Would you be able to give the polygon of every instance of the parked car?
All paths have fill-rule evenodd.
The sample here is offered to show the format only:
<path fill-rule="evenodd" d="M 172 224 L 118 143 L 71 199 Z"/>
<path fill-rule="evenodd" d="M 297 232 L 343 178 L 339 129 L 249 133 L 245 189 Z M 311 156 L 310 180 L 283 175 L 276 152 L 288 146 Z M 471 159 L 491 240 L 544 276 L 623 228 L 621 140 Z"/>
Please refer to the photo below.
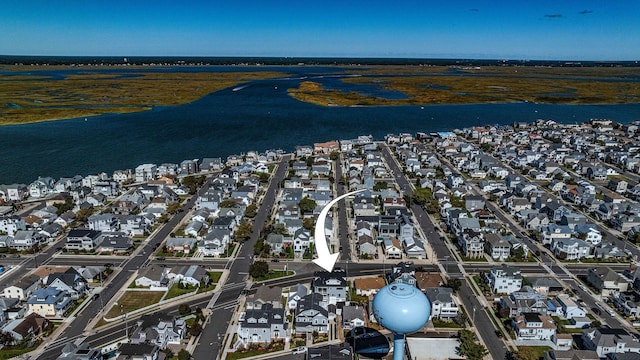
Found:
<path fill-rule="evenodd" d="M 307 349 L 306 345 L 301 347 L 299 347 L 292 349 L 292 354 L 301 354 L 306 353 Z"/>

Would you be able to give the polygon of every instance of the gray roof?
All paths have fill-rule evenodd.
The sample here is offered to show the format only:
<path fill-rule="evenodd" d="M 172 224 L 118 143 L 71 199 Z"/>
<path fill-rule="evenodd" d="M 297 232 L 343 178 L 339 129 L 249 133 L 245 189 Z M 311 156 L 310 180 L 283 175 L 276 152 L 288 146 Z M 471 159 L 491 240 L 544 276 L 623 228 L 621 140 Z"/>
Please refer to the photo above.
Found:
<path fill-rule="evenodd" d="M 364 321 L 366 317 L 364 309 L 364 307 L 360 306 L 356 306 L 348 305 L 343 307 L 342 313 L 343 321 L 350 321 L 356 319 L 360 319 Z"/>
<path fill-rule="evenodd" d="M 426 294 L 428 298 L 432 304 L 437 301 L 443 303 L 450 303 L 454 301 L 452 295 L 453 293 L 451 288 L 439 287 L 434 288 L 426 288 Z"/>

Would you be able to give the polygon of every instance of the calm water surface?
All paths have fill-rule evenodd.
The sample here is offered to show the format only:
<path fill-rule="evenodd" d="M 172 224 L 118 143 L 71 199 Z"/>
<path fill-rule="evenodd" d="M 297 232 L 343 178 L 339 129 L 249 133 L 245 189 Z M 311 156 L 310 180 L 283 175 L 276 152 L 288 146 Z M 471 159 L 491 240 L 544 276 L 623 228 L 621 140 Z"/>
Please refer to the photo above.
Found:
<path fill-rule="evenodd" d="M 486 124 L 508 124 L 517 121 L 534 121 L 538 119 L 552 119 L 558 122 L 569 123 L 583 122 L 593 118 L 606 118 L 623 123 L 640 119 L 640 104 L 620 105 L 543 105 L 530 103 L 466 105 L 440 105 L 401 107 L 324 107 L 299 102 L 287 96 L 287 88 L 297 86 L 302 79 L 294 75 L 290 78 L 250 82 L 240 90 L 234 91 L 230 88 L 211 94 L 195 102 L 181 106 L 157 108 L 149 112 L 130 114 L 106 115 L 96 117 L 22 125 L 0 127 L 0 184 L 17 182 L 28 183 L 40 176 L 60 177 L 78 174 L 83 175 L 104 171 L 109 173 L 117 169 L 132 168 L 142 163 L 180 162 L 185 159 L 225 156 L 250 150 L 283 149 L 290 151 L 297 145 L 310 145 L 314 142 L 351 138 L 361 135 L 371 135 L 381 140 L 387 133 L 440 131 Z M 335 78 L 327 78 L 333 89 L 340 85 Z M 309 69 L 316 72 L 336 71 L 336 69 Z M 368 86 L 364 92 L 375 93 L 376 89 Z M 315 76 L 319 74 L 308 72 L 299 76 Z M 355 90 L 350 84 L 345 91 Z M 323 78 L 312 79 L 322 82 Z"/>

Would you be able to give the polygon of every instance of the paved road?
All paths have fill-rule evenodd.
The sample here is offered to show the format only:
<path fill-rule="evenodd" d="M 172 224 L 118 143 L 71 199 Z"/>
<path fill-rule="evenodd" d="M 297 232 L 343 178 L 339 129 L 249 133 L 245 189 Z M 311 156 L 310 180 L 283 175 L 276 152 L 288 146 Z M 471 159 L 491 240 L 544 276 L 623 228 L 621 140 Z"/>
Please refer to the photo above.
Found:
<path fill-rule="evenodd" d="M 454 256 L 446 245 L 445 240 L 441 238 L 435 226 L 426 212 L 422 207 L 416 204 L 410 204 L 411 209 L 418 221 L 419 225 L 427 237 L 427 241 L 431 246 L 441 264 L 452 271 L 457 268 L 457 263 Z M 405 195 L 411 197 L 413 194 L 412 186 L 398 165 L 394 157 L 387 146 L 382 146 L 382 154 L 394 177 L 396 182 L 402 190 Z M 459 274 L 459 269 L 455 271 Z M 431 257 L 431 254 L 426 255 Z"/>
<path fill-rule="evenodd" d="M 344 198 L 338 202 L 338 228 L 339 244 L 342 249 L 341 251 L 340 259 L 345 260 L 351 259 L 351 248 L 349 238 L 349 231 L 346 204 Z M 340 155 L 339 160 L 335 161 L 334 162 L 337 196 L 340 196 L 346 193 L 347 188 L 341 181 L 343 175 L 342 168 L 342 155 Z"/>
<path fill-rule="evenodd" d="M 477 297 L 472 291 L 466 281 L 462 281 L 462 285 L 459 291 L 459 297 L 468 312 L 473 324 L 477 329 L 493 360 L 494 359 L 505 359 L 508 350 L 503 341 L 495 335 L 495 328 L 486 312 L 483 310 L 486 304 L 481 304 Z M 418 220 L 419 224 L 428 238 L 428 240 L 437 256 L 444 268 L 450 278 L 463 278 L 455 258 L 438 233 L 430 219 L 422 207 L 411 203 L 411 208 Z M 406 195 L 411 196 L 413 192 L 410 184 L 406 177 L 391 154 L 388 147 L 383 146 L 383 155 L 396 179 L 396 181 Z M 490 268 L 492 266 L 488 263 L 486 267 Z"/>
<path fill-rule="evenodd" d="M 151 254 L 155 245 L 160 246 L 160 243 L 169 236 L 170 232 L 180 223 L 189 210 L 194 206 L 197 196 L 192 196 L 182 207 L 183 211 L 178 213 L 174 216 L 148 240 L 148 242 L 137 250 L 138 256 L 132 256 L 123 262 L 121 271 L 108 283 L 101 293 L 100 299 L 110 299 L 114 297 L 121 287 L 125 285 L 132 273 L 138 269 L 146 261 Z M 82 337 L 85 328 L 91 319 L 99 315 L 104 304 L 97 300 L 92 302 L 79 313 L 70 325 L 60 334 L 59 338 L 74 339 Z M 56 359 L 60 354 L 61 348 L 66 343 L 62 342 L 52 346 L 48 346 L 46 350 L 38 359 Z M 209 179 L 200 191 L 202 194 L 206 189 L 211 180 Z M 56 251 L 52 246 L 50 251 Z M 144 251 L 147 254 L 141 256 Z"/>
<path fill-rule="evenodd" d="M 253 247 L 260 235 L 261 230 L 271 214 L 271 210 L 275 202 L 279 184 L 285 178 L 288 168 L 288 162 L 291 156 L 287 155 L 282 158 L 276 171 L 271 180 L 260 207 L 254 219 L 253 230 L 249 240 L 242 245 L 238 253 L 238 258 L 231 262 L 229 269 L 230 273 L 226 285 L 240 284 L 245 284 L 253 255 Z M 218 339 L 219 334 L 225 334 L 234 311 L 216 311 L 215 315 L 210 317 L 211 321 L 205 326 L 201 335 L 200 342 L 192 354 L 194 359 L 215 359 L 221 352 L 222 343 Z M 237 299 L 241 294 L 244 287 L 239 287 L 231 288 L 227 287 L 220 295 L 219 300 L 228 298 Z"/>
<path fill-rule="evenodd" d="M 476 327 L 481 336 L 482 340 L 487 348 L 492 359 L 497 360 L 505 359 L 508 351 L 502 339 L 498 337 L 495 333 L 496 328 L 494 326 L 488 315 L 484 310 L 484 306 L 489 306 L 489 311 L 491 311 L 490 304 L 483 304 L 473 292 L 467 282 L 463 281 L 460 289 L 458 293 L 459 297 L 462 301 L 466 309 L 474 327 Z"/>

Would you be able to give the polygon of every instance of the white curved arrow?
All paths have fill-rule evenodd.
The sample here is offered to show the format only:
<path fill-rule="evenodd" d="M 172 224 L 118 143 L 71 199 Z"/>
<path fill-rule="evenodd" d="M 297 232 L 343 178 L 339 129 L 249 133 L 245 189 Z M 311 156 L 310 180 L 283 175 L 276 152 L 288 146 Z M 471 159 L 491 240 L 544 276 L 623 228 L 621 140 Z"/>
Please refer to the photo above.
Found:
<path fill-rule="evenodd" d="M 312 261 L 327 271 L 331 272 L 340 253 L 331 254 L 326 241 L 325 232 L 325 219 L 332 206 L 340 200 L 348 196 L 364 191 L 369 189 L 361 189 L 354 191 L 342 195 L 334 199 L 325 206 L 321 211 L 318 217 L 315 228 L 314 239 L 318 258 Z"/>

